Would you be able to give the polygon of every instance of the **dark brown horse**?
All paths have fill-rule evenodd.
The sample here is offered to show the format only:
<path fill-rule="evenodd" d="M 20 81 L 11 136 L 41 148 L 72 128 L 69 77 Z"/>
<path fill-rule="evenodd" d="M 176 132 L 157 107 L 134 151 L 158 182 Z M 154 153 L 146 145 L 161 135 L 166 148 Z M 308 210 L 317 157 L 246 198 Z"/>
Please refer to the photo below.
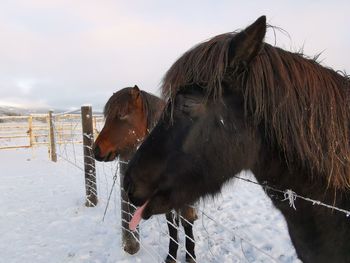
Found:
<path fill-rule="evenodd" d="M 299 54 L 289 52 L 265 43 L 266 20 L 264 16 L 241 32 L 222 34 L 191 49 L 176 61 L 166 74 L 161 88 L 168 101 L 163 116 L 131 160 L 124 180 L 130 199 L 137 205 L 147 204 L 140 210 L 144 219 L 196 201 L 201 197 L 218 193 L 224 184 L 242 170 L 250 169 L 261 184 L 266 183 L 276 189 L 291 189 L 299 194 L 350 211 L 350 149 L 349 144 L 350 112 L 350 79 L 341 74 Z M 305 262 L 350 262 L 350 218 L 338 211 L 319 206 L 301 199 L 295 201 L 296 210 L 290 207 L 283 194 L 269 190 L 268 194 L 275 206 L 285 217 L 291 238 L 300 259 Z"/>
<path fill-rule="evenodd" d="M 135 152 L 136 148 L 155 125 L 164 107 L 164 101 L 159 98 L 139 89 L 136 85 L 134 88 L 125 88 L 113 94 L 106 104 L 104 110 L 105 124 L 94 144 L 94 152 L 96 160 L 101 161 L 113 161 L 116 157 L 121 156 L 125 161 L 131 158 L 130 154 Z M 169 247 L 169 253 L 165 262 L 175 262 L 178 246 L 178 233 L 177 228 L 179 224 L 179 215 L 181 215 L 181 224 L 183 225 L 186 237 L 186 260 L 189 262 L 194 262 L 195 256 L 193 231 L 192 226 L 197 217 L 195 210 L 187 205 L 179 209 L 179 214 L 175 216 L 171 212 L 166 214 L 170 236 Z"/>

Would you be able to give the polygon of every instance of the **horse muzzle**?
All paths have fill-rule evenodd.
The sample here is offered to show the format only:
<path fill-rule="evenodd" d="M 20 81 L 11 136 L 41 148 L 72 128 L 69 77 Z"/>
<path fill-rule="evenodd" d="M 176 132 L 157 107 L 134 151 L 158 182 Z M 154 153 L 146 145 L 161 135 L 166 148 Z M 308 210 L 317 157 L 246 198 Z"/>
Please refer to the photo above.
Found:
<path fill-rule="evenodd" d="M 109 162 L 115 160 L 117 154 L 111 151 L 107 154 L 103 156 L 101 152 L 101 150 L 99 146 L 98 145 L 94 145 L 93 148 L 93 153 L 96 160 L 102 162 Z"/>

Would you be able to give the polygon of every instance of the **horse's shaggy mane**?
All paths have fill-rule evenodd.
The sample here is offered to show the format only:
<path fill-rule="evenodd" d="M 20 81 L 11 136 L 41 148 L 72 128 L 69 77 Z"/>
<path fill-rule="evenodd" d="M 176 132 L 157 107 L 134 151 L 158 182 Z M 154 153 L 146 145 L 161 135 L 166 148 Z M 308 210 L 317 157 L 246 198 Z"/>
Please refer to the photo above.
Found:
<path fill-rule="evenodd" d="M 143 99 L 143 101 L 144 109 L 147 115 L 147 128 L 149 131 L 152 130 L 158 121 L 163 110 L 165 103 L 162 99 L 146 92 L 145 91 L 141 91 L 141 95 Z"/>
<path fill-rule="evenodd" d="M 188 51 L 173 64 L 166 74 L 163 80 L 162 90 L 163 96 L 169 99 L 174 98 L 179 89 L 195 84 L 200 86 L 207 91 L 207 96 L 215 99 L 223 97 L 223 88 L 241 88 L 245 101 L 246 114 L 252 117 L 255 125 L 264 125 L 266 138 L 272 145 L 277 145 L 284 153 L 286 160 L 289 164 L 297 162 L 310 170 L 313 175 L 320 174 L 327 179 L 329 186 L 339 189 L 350 189 L 350 182 L 349 111 L 349 100 L 350 82 L 349 77 L 338 73 L 333 70 L 322 66 L 314 60 L 306 58 L 301 54 L 291 53 L 265 43 L 257 56 L 247 65 L 242 66 L 241 61 L 229 61 L 230 43 L 237 33 L 227 33 L 215 37 L 210 40 L 200 44 Z"/>

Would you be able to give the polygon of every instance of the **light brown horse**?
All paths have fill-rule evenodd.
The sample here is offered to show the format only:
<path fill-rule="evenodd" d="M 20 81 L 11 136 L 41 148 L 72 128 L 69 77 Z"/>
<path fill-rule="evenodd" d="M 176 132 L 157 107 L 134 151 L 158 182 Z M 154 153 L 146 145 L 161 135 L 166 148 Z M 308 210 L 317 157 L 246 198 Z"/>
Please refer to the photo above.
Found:
<path fill-rule="evenodd" d="M 146 92 L 141 90 L 136 86 L 132 87 L 127 87 L 113 94 L 106 104 L 104 110 L 105 124 L 94 144 L 94 153 L 96 160 L 105 162 L 112 161 L 119 156 L 125 160 L 129 160 L 132 156 L 138 146 L 148 134 L 151 129 L 155 126 L 165 105 L 163 100 Z M 187 206 L 180 209 L 179 213 L 175 216 L 171 213 L 166 213 L 167 222 L 170 236 L 169 247 L 169 252 L 165 261 L 168 262 L 175 262 L 178 246 L 178 237 L 177 228 L 179 224 L 179 216 L 181 219 L 181 223 L 184 228 L 186 239 L 186 262 L 195 262 L 194 241 L 192 225 L 197 218 L 196 211 L 192 208 Z"/>

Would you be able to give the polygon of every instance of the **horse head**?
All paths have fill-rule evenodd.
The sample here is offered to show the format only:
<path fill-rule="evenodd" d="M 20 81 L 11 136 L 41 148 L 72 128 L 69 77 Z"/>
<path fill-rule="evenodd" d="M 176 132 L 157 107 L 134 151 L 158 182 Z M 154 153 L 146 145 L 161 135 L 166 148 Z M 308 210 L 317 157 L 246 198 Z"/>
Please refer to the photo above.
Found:
<path fill-rule="evenodd" d="M 134 88 L 125 88 L 113 94 L 106 104 L 104 109 L 105 123 L 99 135 L 94 144 L 93 149 L 96 160 L 101 161 L 113 161 L 117 156 L 125 154 L 129 152 L 135 148 L 145 136 L 147 133 L 147 116 L 144 110 L 144 104 L 141 92 L 137 86 L 132 87 Z"/>
<path fill-rule="evenodd" d="M 240 33 L 218 36 L 207 42 L 199 45 L 186 53 L 170 68 L 165 77 L 163 85 L 163 93 L 168 94 L 168 103 L 160 120 L 148 137 L 142 144 L 130 162 L 124 181 L 130 200 L 138 206 L 148 203 L 143 208 L 142 217 L 147 218 L 152 215 L 166 212 L 194 202 L 203 196 L 219 192 L 224 182 L 243 169 L 250 169 L 254 165 L 259 148 L 259 139 L 247 123 L 245 119 L 244 108 L 244 99 L 242 91 L 238 88 L 242 81 L 240 77 L 246 66 L 261 50 L 266 29 L 266 17 L 261 17 L 253 24 Z"/>

